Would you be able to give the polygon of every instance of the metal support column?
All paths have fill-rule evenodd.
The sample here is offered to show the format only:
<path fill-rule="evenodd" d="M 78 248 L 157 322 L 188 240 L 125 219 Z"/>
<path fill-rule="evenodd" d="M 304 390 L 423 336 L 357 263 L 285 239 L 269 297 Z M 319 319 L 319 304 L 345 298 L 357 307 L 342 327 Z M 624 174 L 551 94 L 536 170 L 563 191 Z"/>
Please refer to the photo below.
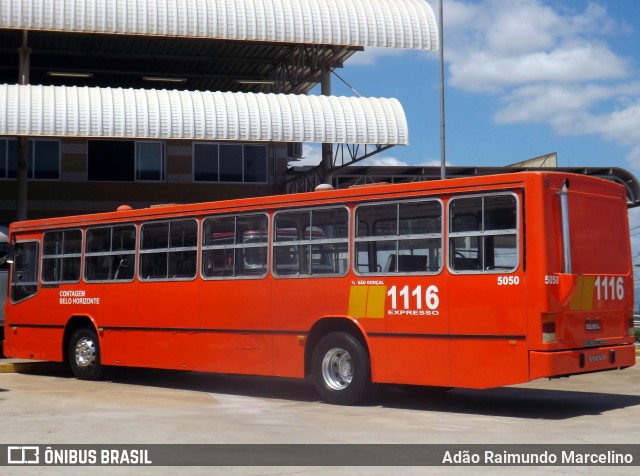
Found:
<path fill-rule="evenodd" d="M 17 187 L 16 204 L 16 220 L 27 220 L 28 184 L 28 139 L 22 136 L 18 138 L 18 146 L 16 170 L 16 183 Z M 24 85 L 29 84 L 30 56 L 31 50 L 28 46 L 28 33 L 25 29 L 23 32 L 23 41 L 22 46 L 18 49 L 19 59 L 19 84 Z"/>
<path fill-rule="evenodd" d="M 332 184 L 332 169 L 333 151 L 331 143 L 322 143 L 322 161 L 321 165 L 322 175 L 322 181 L 327 184 Z M 321 75 L 321 94 L 327 96 L 331 96 L 331 70 L 329 66 L 323 64 Z"/>
<path fill-rule="evenodd" d="M 443 0 L 440 0 L 439 5 L 439 43 L 440 51 L 439 55 L 440 65 L 440 110 L 441 114 L 440 127 L 441 163 L 441 179 L 446 179 L 446 151 L 445 128 L 445 94 L 444 71 L 444 10 Z"/>

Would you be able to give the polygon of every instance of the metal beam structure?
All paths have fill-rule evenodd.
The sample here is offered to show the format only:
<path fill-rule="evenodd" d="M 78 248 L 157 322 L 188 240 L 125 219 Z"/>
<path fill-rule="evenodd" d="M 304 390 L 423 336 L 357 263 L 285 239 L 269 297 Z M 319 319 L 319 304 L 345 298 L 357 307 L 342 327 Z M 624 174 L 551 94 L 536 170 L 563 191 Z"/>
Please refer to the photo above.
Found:
<path fill-rule="evenodd" d="M 212 140 L 262 140 L 276 142 L 323 142 L 324 181 L 330 181 L 340 158 L 340 166 L 351 164 L 393 145 L 408 143 L 406 118 L 398 114 L 399 105 L 382 103 L 375 99 L 353 103 L 351 98 L 317 98 L 305 95 L 319 83 L 324 96 L 330 96 L 330 72 L 341 67 L 355 53 L 371 47 L 436 51 L 439 44 L 437 21 L 430 5 L 423 0 L 312 0 L 272 0 L 265 2 L 250 0 L 117 0 L 13 0 L 0 2 L 0 107 L 6 114 L 0 124 L 0 136 L 19 138 L 17 173 L 17 220 L 26 219 L 29 137 Z M 221 123 L 236 124 L 252 130 L 243 135 L 209 130 Z M 222 118 L 210 116 L 217 92 L 234 99 L 229 109 L 216 104 L 215 110 Z M 235 120 L 231 113 L 237 111 L 251 113 L 258 102 L 258 113 Z M 384 144 L 379 146 L 368 145 L 363 155 L 349 143 Z M 354 112 L 341 116 L 343 110 L 352 108 Z M 354 126 L 351 119 L 363 114 Z"/>
<path fill-rule="evenodd" d="M 293 171 L 286 183 L 286 193 L 300 193 L 314 190 L 317 186 L 323 183 L 333 184 L 333 179 L 334 175 L 344 168 L 365 159 L 389 149 L 395 144 L 387 144 L 383 145 L 379 144 L 333 144 L 335 151 L 329 167 L 323 162 L 314 167 L 306 167 L 298 168 L 294 166 L 289 170 Z M 323 158 L 326 156 L 323 148 Z"/>

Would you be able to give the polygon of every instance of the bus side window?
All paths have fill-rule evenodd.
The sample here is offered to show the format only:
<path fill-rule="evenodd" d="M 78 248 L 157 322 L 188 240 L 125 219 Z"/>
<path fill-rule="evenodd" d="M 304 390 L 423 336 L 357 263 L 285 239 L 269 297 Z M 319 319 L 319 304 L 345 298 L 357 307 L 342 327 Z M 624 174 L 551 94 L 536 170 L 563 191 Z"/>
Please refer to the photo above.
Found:
<path fill-rule="evenodd" d="M 14 262 L 12 266 L 11 289 L 11 298 L 12 302 L 19 302 L 36 294 L 38 289 L 38 283 L 37 279 L 38 273 L 39 251 L 39 242 L 20 242 L 15 244 Z"/>
<path fill-rule="evenodd" d="M 268 218 L 266 214 L 258 214 L 236 215 L 206 218 L 203 223 L 202 276 L 206 279 L 241 278 L 258 278 L 266 276 L 267 271 L 268 229 Z"/>
<path fill-rule="evenodd" d="M 89 282 L 118 281 L 129 281 L 133 279 L 135 266 L 134 261 L 135 253 L 136 229 L 134 225 L 118 225 L 109 227 L 89 228 L 86 233 L 85 258 L 85 280 Z"/>
<path fill-rule="evenodd" d="M 133 255 L 120 255 L 116 257 L 118 263 L 114 275 L 114 279 L 129 280 L 133 279 L 134 275 L 134 270 Z"/>
<path fill-rule="evenodd" d="M 275 232 L 274 243 L 274 266 L 277 275 L 295 275 L 301 273 L 301 252 L 300 247 L 297 243 L 304 238 L 300 236 L 298 222 L 302 220 L 308 223 L 308 212 L 296 212 L 276 215 L 274 228 Z M 300 218 L 296 221 L 294 218 Z"/>
<path fill-rule="evenodd" d="M 509 193 L 503 193 L 470 197 L 452 198 L 449 204 L 450 215 L 449 236 L 449 262 L 452 270 L 466 272 L 494 272 L 498 271 L 511 272 L 516 270 L 519 263 L 518 240 L 518 212 L 516 195 Z"/>
<path fill-rule="evenodd" d="M 298 274 L 300 270 L 300 260 L 297 246 L 279 246 L 274 249 L 275 266 L 277 274 Z"/>
<path fill-rule="evenodd" d="M 428 270 L 428 257 L 424 255 L 402 255 L 390 254 L 383 272 L 387 273 L 396 269 L 396 263 L 397 265 L 397 271 L 401 273 L 424 272 Z"/>
<path fill-rule="evenodd" d="M 322 207 L 312 209 L 278 212 L 275 216 L 273 252 L 274 260 L 274 273 L 280 276 L 303 275 L 343 275 L 348 271 L 349 263 L 349 213 L 345 207 Z"/>
<path fill-rule="evenodd" d="M 43 283 L 78 282 L 80 279 L 82 242 L 82 234 L 81 230 L 65 230 L 61 231 L 45 232 L 43 236 L 42 279 Z"/>
<path fill-rule="evenodd" d="M 190 219 L 146 223 L 141 226 L 140 276 L 142 280 L 167 280 L 192 279 L 196 277 L 197 271 L 197 236 L 198 224 L 196 220 Z"/>
<path fill-rule="evenodd" d="M 358 274 L 434 274 L 439 273 L 443 265 L 442 226 L 442 201 L 430 199 L 428 200 L 410 200 L 359 206 L 356 210 L 357 233 L 355 238 L 356 254 L 355 267 Z"/>

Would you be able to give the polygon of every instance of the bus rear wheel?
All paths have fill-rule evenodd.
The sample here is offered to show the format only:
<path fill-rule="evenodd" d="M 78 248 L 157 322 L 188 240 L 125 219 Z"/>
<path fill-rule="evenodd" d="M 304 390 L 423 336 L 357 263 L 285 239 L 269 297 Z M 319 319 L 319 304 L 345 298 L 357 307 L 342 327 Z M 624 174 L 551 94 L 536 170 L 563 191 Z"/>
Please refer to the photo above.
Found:
<path fill-rule="evenodd" d="M 98 336 L 92 329 L 86 328 L 80 328 L 74 332 L 70 340 L 68 351 L 68 358 L 71 369 L 76 378 L 84 380 L 99 380 L 103 374 L 103 369 L 100 359 L 100 349 Z"/>
<path fill-rule="evenodd" d="M 368 353 L 360 341 L 350 334 L 343 332 L 333 332 L 323 337 L 317 344 L 313 352 L 311 366 L 313 382 L 317 391 L 324 401 L 332 404 L 351 405 L 359 402 L 372 395 L 374 387 L 371 382 L 370 367 L 370 361 Z"/>

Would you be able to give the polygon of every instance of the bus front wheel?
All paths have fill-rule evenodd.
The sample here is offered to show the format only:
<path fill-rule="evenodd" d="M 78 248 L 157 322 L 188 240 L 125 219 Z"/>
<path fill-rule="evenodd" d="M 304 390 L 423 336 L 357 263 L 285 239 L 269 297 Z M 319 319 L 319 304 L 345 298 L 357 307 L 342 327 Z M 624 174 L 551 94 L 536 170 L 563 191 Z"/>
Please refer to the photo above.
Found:
<path fill-rule="evenodd" d="M 86 328 L 80 328 L 74 332 L 70 340 L 68 351 L 68 357 L 70 366 L 73 373 L 78 379 L 87 380 L 99 380 L 103 373 L 103 369 L 100 359 L 100 349 L 98 336 L 92 329 Z"/>
<path fill-rule="evenodd" d="M 322 398 L 327 402 L 332 404 L 351 405 L 359 402 L 370 396 L 373 390 L 370 372 L 370 361 L 368 353 L 360 341 L 350 334 L 343 332 L 333 332 L 325 336 L 317 343 L 312 356 L 312 379 L 316 389 Z"/>

